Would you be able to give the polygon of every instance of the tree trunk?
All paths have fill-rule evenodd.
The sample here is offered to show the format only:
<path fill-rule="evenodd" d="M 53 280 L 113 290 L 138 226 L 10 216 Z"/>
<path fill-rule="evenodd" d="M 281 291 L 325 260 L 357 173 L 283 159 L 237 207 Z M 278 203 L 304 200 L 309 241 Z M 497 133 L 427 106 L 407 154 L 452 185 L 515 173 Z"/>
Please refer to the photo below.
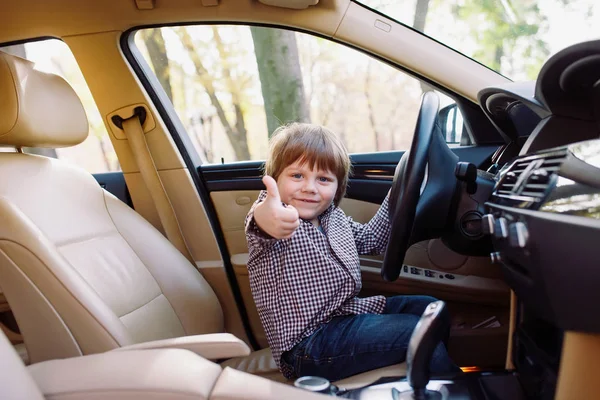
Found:
<path fill-rule="evenodd" d="M 494 62 L 491 67 L 496 71 L 500 71 L 501 69 L 501 64 L 504 53 L 503 45 L 499 43 L 496 47 L 494 54 Z"/>
<path fill-rule="evenodd" d="M 163 36 L 160 28 L 153 28 L 140 31 L 148 51 L 150 60 L 154 68 L 155 74 L 164 90 L 173 104 L 173 94 L 171 86 L 169 60 L 167 56 L 166 49 Z"/>
<path fill-rule="evenodd" d="M 420 32 L 424 32 L 426 23 L 426 19 L 428 11 L 428 7 L 431 0 L 417 0 L 414 18 L 413 23 L 413 27 Z"/>
<path fill-rule="evenodd" d="M 215 108 L 220 121 L 224 128 L 236 156 L 237 161 L 245 161 L 251 159 L 247 141 L 247 134 L 241 110 L 241 105 L 234 103 L 236 118 L 234 126 L 228 120 L 224 109 L 216 94 L 216 91 L 213 84 L 214 79 L 210 74 L 203 64 L 201 59 L 194 47 L 193 42 L 191 37 L 184 27 L 177 31 L 181 41 L 196 69 L 197 77 L 205 89 L 210 99 L 211 103 Z M 219 40 L 218 37 L 218 31 L 215 40 Z M 235 94 L 232 93 L 232 99 Z M 236 100 L 239 101 L 239 95 Z M 221 53 L 221 57 L 225 56 Z"/>
<path fill-rule="evenodd" d="M 375 119 L 374 110 L 371 99 L 370 94 L 369 88 L 370 84 L 371 66 L 371 62 L 369 60 L 365 74 L 365 82 L 364 91 L 367 103 L 369 114 L 369 121 L 371 125 L 374 135 L 375 151 L 379 151 L 379 137 Z"/>
<path fill-rule="evenodd" d="M 310 114 L 304 91 L 303 79 L 300 65 L 296 40 L 294 32 L 270 28 L 256 27 L 250 27 L 252 34 L 264 102 L 267 124 L 270 137 L 276 128 L 286 122 L 310 122 Z"/>

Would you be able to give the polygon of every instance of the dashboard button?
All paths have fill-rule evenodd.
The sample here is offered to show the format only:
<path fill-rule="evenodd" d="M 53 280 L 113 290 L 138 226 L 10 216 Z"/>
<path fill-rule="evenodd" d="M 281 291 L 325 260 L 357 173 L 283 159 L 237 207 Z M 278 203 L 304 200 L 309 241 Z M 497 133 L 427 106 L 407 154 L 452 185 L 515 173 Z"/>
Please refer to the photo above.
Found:
<path fill-rule="evenodd" d="M 500 217 L 495 221 L 494 228 L 494 235 L 495 237 L 500 239 L 504 239 L 508 237 L 508 224 L 506 219 L 502 217 Z"/>
<path fill-rule="evenodd" d="M 520 248 L 525 248 L 529 237 L 528 231 L 526 225 L 522 222 L 516 222 L 511 224 L 509 228 L 509 243 L 511 247 Z"/>
<path fill-rule="evenodd" d="M 455 276 L 451 274 L 445 274 L 445 276 L 444 274 L 445 278 L 450 279 L 450 280 L 455 279 Z"/>
<path fill-rule="evenodd" d="M 490 235 L 494 234 L 494 226 L 495 220 L 493 215 L 491 214 L 487 214 L 482 217 L 481 222 L 481 230 L 484 235 Z"/>

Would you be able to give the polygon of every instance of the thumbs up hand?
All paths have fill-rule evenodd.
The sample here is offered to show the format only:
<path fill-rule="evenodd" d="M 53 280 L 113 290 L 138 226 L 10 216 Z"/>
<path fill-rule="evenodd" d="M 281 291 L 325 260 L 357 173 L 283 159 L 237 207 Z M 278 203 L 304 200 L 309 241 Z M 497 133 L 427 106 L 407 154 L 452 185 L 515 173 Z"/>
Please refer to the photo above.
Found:
<path fill-rule="evenodd" d="M 271 236 L 276 239 L 286 239 L 291 237 L 300 224 L 298 211 L 293 206 L 289 205 L 285 206 L 282 204 L 276 181 L 268 175 L 262 178 L 267 190 L 267 197 L 260 203 L 256 207 L 254 211 L 254 218 L 256 223 L 260 229 Z"/>

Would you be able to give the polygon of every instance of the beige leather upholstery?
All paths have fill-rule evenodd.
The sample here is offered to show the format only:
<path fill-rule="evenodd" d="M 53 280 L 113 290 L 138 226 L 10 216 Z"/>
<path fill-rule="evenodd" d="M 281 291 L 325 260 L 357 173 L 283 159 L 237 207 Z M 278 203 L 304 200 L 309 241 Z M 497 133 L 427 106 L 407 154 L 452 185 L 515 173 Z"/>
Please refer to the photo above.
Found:
<path fill-rule="evenodd" d="M 222 370 L 219 365 L 199 357 L 188 351 L 179 349 L 146 350 L 142 351 L 114 352 L 75 358 L 42 362 L 26 368 L 21 361 L 4 335 L 0 334 L 0 395 L 3 400 L 41 400 L 45 398 L 55 400 L 101 400 L 108 399 L 145 400 L 210 399 L 222 400 L 229 399 L 272 400 L 285 398 L 294 400 L 305 399 L 323 399 L 323 395 L 315 394 L 228 368 Z"/>
<path fill-rule="evenodd" d="M 290 385 L 286 385 L 268 380 L 264 378 L 252 375 L 236 370 L 229 368 L 225 368 L 216 383 L 211 394 L 211 400 L 226 400 L 269 399 L 302 400 L 318 400 L 331 399 L 331 397 L 298 389 Z"/>
<path fill-rule="evenodd" d="M 135 399 L 151 398 L 178 399 L 208 399 L 215 383 L 222 371 L 219 365 L 199 357 L 188 351 L 176 349 L 158 350 L 135 351 L 124 353 L 108 353 L 39 363 L 28 367 L 28 371 L 43 394 L 50 399 L 98 399 L 102 398 Z"/>
<path fill-rule="evenodd" d="M 280 373 L 276 365 L 269 348 L 267 348 L 254 352 L 249 356 L 232 358 L 223 362 L 221 365 L 225 367 L 230 367 L 234 369 L 243 371 L 277 381 L 286 382 L 286 378 Z"/>
<path fill-rule="evenodd" d="M 34 69 L 34 64 L 26 60 L 10 56 L 0 51 L 0 144 L 17 146 L 46 147 L 65 147 L 75 145 L 83 141 L 88 135 L 88 121 L 83 107 L 78 97 L 66 81 L 58 76 L 41 72 Z"/>
<path fill-rule="evenodd" d="M 223 331 L 223 315 L 215 294 L 195 268 L 152 226 L 128 207 L 101 188 L 89 173 L 54 159 L 18 153 L 0 153 L 0 281 L 22 331 L 31 362 L 107 351 L 119 347 L 148 341 Z M 80 102 L 70 86 L 57 76 L 35 72 L 31 63 L 2 53 L 0 99 L 15 91 L 12 103 L 2 102 L 0 118 L 5 127 L 8 115 L 17 119 L 11 125 L 25 128 L 0 135 L 0 143 L 31 146 L 72 144 L 84 139 L 87 132 L 87 122 Z M 55 125 L 50 131 L 37 123 L 38 113 L 21 112 L 41 100 L 52 106 L 53 121 L 43 119 L 44 127 Z M 72 129 L 72 121 L 85 122 L 85 129 Z M 10 114 L 9 104 L 19 112 Z"/>
<path fill-rule="evenodd" d="M 106 351 L 117 347 L 146 341 L 223 331 L 223 319 L 219 304 L 212 290 L 193 266 L 153 227 L 128 207 L 100 187 L 90 174 L 52 159 L 24 154 L 2 153 L 0 157 L 0 175 L 3 183 L 0 188 L 0 279 L 24 337 L 32 363 L 47 359 Z"/>
<path fill-rule="evenodd" d="M 7 400 L 19 399 L 36 400 L 42 400 L 43 396 L 37 387 L 34 381 L 28 373 L 21 360 L 6 337 L 0 332 L 0 398 Z"/>
<path fill-rule="evenodd" d="M 67 400 L 132 399 L 208 399 L 212 400 L 239 399 L 273 400 L 278 399 L 324 399 L 323 395 L 315 394 L 229 368 L 222 369 L 219 365 L 203 359 L 184 350 L 175 349 L 123 352 L 118 354 L 110 353 L 42 363 L 29 367 L 30 373 L 45 396 L 54 400 L 63 399 Z"/>
<path fill-rule="evenodd" d="M 145 132 L 138 117 L 128 117 L 123 123 L 122 127 L 125 134 L 145 184 L 149 191 L 167 238 L 190 262 L 194 261 L 183 236 L 172 205 L 169 199 L 149 149 L 145 136 Z"/>
<path fill-rule="evenodd" d="M 242 341 L 233 335 L 226 333 L 221 333 L 217 334 L 211 334 L 188 336 L 140 343 L 133 345 L 118 348 L 113 351 L 123 351 L 153 349 L 181 349 L 188 350 L 204 358 L 211 360 L 220 360 L 218 359 L 237 357 L 243 359 L 251 353 L 250 348 Z"/>
<path fill-rule="evenodd" d="M 220 332 L 224 330 L 222 310 L 214 292 L 197 270 L 162 234 L 130 208 L 101 188 L 89 173 L 55 159 L 20 153 L 0 153 L 0 281 L 21 330 L 32 363 L 53 359 L 98 353 L 145 342 Z M 64 136 L 58 122 L 80 119 L 79 108 L 72 103 L 76 98 L 68 86 L 51 75 L 34 73 L 30 65 L 15 57 L 2 55 L 5 68 L 0 71 L 0 95 L 10 93 L 10 84 L 19 93 L 13 106 L 20 110 L 39 92 L 46 103 L 52 102 L 56 125 L 51 132 L 39 127 L 35 113 L 17 112 L 15 126 L 27 126 L 32 128 L 0 136 L 0 143 L 32 146 L 66 144 L 76 141 L 71 124 L 66 122 Z M 268 351 L 264 350 L 246 358 L 230 360 L 235 367 L 271 376 L 280 376 Z M 36 85 L 11 83 L 15 72 L 23 63 L 36 78 Z M 211 352 L 211 358 L 227 358 L 232 352 L 217 353 L 217 345 Z M 37 135 L 34 129 L 39 129 L 43 134 Z M 1 112 L 0 120 L 6 120 Z"/>

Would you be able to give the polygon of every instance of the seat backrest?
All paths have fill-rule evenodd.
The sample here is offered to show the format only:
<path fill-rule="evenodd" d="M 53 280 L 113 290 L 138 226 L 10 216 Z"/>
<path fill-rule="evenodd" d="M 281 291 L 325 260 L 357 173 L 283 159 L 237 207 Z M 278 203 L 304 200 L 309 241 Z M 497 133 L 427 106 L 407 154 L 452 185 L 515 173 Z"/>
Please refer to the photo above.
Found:
<path fill-rule="evenodd" d="M 26 369 L 21 359 L 17 354 L 5 335 L 0 331 L 0 398 L 9 400 L 16 399 L 39 400 L 43 400 L 44 397 L 34 381 Z"/>
<path fill-rule="evenodd" d="M 161 233 L 131 209 L 100 187 L 89 173 L 58 160 L 28 154 L 0 152 L 0 282 L 21 330 L 32 362 L 107 351 L 117 347 L 152 340 L 204 333 L 221 332 L 223 328 L 222 310 L 214 292 L 190 262 L 169 243 Z M 86 138 L 88 129 L 87 119 L 80 101 L 70 86 L 60 77 L 35 70 L 32 63 L 0 52 L 0 146 L 62 147 L 78 144 Z"/>

